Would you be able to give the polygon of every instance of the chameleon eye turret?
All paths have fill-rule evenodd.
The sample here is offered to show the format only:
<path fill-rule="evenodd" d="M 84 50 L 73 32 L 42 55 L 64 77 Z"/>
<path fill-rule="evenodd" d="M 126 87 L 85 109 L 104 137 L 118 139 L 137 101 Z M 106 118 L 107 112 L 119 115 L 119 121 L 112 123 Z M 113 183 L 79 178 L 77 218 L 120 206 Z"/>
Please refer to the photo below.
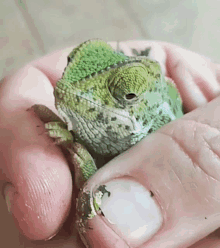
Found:
<path fill-rule="evenodd" d="M 130 105 L 133 104 L 137 103 L 138 100 L 143 98 L 142 95 L 147 91 L 151 90 L 153 86 L 153 81 L 150 76 L 145 65 L 140 62 L 133 62 L 135 63 L 130 63 L 119 68 L 115 70 L 112 74 L 109 79 L 109 90 L 114 98 L 125 107 Z"/>

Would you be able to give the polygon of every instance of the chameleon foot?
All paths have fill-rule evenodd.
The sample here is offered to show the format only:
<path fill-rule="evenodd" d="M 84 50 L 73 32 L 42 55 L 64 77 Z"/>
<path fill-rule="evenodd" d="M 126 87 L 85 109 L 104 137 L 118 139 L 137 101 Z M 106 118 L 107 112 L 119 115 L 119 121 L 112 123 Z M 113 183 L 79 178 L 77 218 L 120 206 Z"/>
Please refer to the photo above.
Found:
<path fill-rule="evenodd" d="M 98 170 L 93 159 L 89 152 L 88 152 L 84 146 L 77 142 L 74 142 L 74 133 L 68 130 L 66 124 L 54 113 L 50 109 L 43 105 L 33 105 L 32 108 L 37 116 L 45 123 L 45 128 L 49 136 L 55 140 L 55 144 L 60 145 L 63 149 L 67 150 L 70 156 L 69 161 L 74 165 L 75 169 L 75 185 L 79 190 L 83 185 L 89 178 L 91 176 Z"/>

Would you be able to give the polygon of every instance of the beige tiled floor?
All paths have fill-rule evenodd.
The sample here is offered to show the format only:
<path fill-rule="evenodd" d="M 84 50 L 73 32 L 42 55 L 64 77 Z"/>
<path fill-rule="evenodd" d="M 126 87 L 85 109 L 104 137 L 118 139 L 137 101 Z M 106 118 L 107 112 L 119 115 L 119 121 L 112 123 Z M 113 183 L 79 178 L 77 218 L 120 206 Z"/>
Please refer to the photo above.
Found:
<path fill-rule="evenodd" d="M 135 1 L 129 0 L 113 0 L 109 1 L 103 0 L 83 0 L 79 1 L 73 0 L 55 0 L 51 1 L 37 0 L 0 0 L 1 31 L 0 36 L 0 78 L 35 58 L 59 48 L 79 43 L 90 38 L 101 38 L 105 40 L 150 39 L 167 41 L 179 44 L 190 49 L 210 57 L 219 62 L 220 51 L 219 47 L 220 29 L 220 20 L 219 15 L 220 1 L 212 0 L 171 0 L 167 1 L 161 0 L 150 0 L 152 1 L 140 0 Z"/>

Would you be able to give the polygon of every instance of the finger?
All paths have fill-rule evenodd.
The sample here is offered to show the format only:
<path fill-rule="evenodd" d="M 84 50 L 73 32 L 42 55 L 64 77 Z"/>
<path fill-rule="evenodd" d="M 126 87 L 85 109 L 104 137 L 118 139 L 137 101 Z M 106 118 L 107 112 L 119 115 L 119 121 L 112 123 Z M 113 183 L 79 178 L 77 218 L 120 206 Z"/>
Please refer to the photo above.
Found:
<path fill-rule="evenodd" d="M 211 234 L 207 237 L 206 237 L 203 239 L 199 241 L 193 245 L 188 248 L 205 248 L 209 247 L 210 248 L 216 248 L 220 247 L 220 236 L 218 231 L 218 235 L 216 231 L 212 234 Z M 216 233 L 217 235 L 214 234 Z"/>
<path fill-rule="evenodd" d="M 21 247 L 21 243 L 23 248 L 50 248 L 59 247 L 66 248 L 70 247 L 79 248 L 85 248 L 84 244 L 83 244 L 79 238 L 76 230 L 70 227 L 74 225 L 73 223 L 75 216 L 75 208 L 73 207 L 70 212 L 69 218 L 64 224 L 59 232 L 55 237 L 51 236 L 48 240 L 35 241 L 27 239 L 25 236 L 21 235 L 18 230 L 15 226 L 11 215 L 8 214 L 6 206 L 5 206 L 3 197 L 0 196 L 0 217 L 1 221 L 0 226 L 1 235 L 0 233 L 1 243 L 1 247 Z M 73 201 L 73 206 L 75 206 L 75 198 Z"/>
<path fill-rule="evenodd" d="M 204 94 L 200 88 L 195 81 L 195 80 L 185 66 L 183 62 L 180 61 L 176 66 L 172 73 L 172 78 L 176 83 L 178 87 L 179 92 L 180 92 L 184 107 L 184 111 L 187 112 L 191 111 L 195 109 L 200 106 L 202 106 L 208 102 L 208 101 Z"/>
<path fill-rule="evenodd" d="M 152 41 L 147 41 L 133 41 L 119 42 L 119 47 L 127 56 L 133 56 L 132 49 L 135 49 L 139 53 L 140 53 L 150 47 L 150 51 L 149 58 L 150 58 L 159 62 L 161 66 L 163 73 L 172 78 L 175 73 L 175 69 L 177 65 L 181 62 L 188 69 L 190 74 L 193 78 L 194 83 L 204 96 L 209 101 L 213 99 L 219 95 L 220 89 L 220 83 L 219 68 L 216 72 L 218 78 L 218 82 L 215 77 L 215 65 L 209 59 L 205 57 L 190 51 L 169 43 L 164 42 Z M 31 63 L 44 73 L 50 80 L 53 86 L 55 86 L 56 82 L 61 78 L 63 71 L 67 64 L 67 56 L 74 47 L 70 47 L 60 51 L 56 51 L 48 55 L 36 60 Z M 117 42 L 108 42 L 114 49 L 117 49 Z M 182 84 L 178 80 L 176 83 L 178 86 Z"/>
<path fill-rule="evenodd" d="M 53 86 L 55 86 L 57 81 L 61 78 L 63 72 L 67 64 L 67 57 L 74 47 L 69 47 L 67 48 L 62 50 L 54 51 L 55 52 L 49 54 L 34 61 L 29 64 L 37 68 L 46 75 Z"/>
<path fill-rule="evenodd" d="M 175 69 L 179 63 L 182 63 L 184 67 L 188 70 L 192 77 L 193 81 L 203 94 L 207 101 L 210 101 L 220 94 L 220 85 L 216 78 L 216 74 L 213 70 L 214 66 L 210 59 L 175 45 L 167 43 L 161 43 L 161 44 L 165 51 L 167 55 L 167 66 L 168 74 L 172 79 L 175 73 Z M 177 87 L 181 86 L 181 81 L 176 81 Z"/>
<path fill-rule="evenodd" d="M 219 84 L 220 84 L 220 64 L 216 64 L 216 66 L 215 70 L 217 79 Z"/>
<path fill-rule="evenodd" d="M 53 86 L 55 86 L 56 82 L 60 79 L 65 68 L 67 64 L 67 58 L 69 54 L 72 50 L 77 44 L 75 46 L 71 47 L 61 50 L 56 51 L 50 54 L 40 58 L 30 64 L 37 68 L 45 74 L 49 79 Z M 118 43 L 116 42 L 109 42 L 113 49 L 117 50 L 119 45 L 119 51 L 121 51 L 128 56 L 134 56 L 132 49 L 136 49 L 138 53 L 147 49 L 150 47 L 149 59 L 150 58 L 159 62 L 162 70 L 165 75 L 166 69 L 165 65 L 166 55 L 162 47 L 158 42 L 148 41 L 127 41 L 125 42 L 123 41 Z"/>
<path fill-rule="evenodd" d="M 212 248 L 216 248 L 220 247 L 220 240 L 218 239 L 208 238 L 206 238 L 198 242 L 194 245 L 193 245 L 188 248 L 208 248 L 206 247 Z"/>
<path fill-rule="evenodd" d="M 193 245 L 188 248 L 208 248 L 206 247 L 212 248 L 216 248 L 220 247 L 220 229 L 217 230 L 209 235 L 203 239 L 199 241 Z"/>
<path fill-rule="evenodd" d="M 67 217 L 71 204 L 72 182 L 71 175 L 66 161 L 58 147 L 54 146 L 51 141 L 46 135 L 43 124 L 33 115 L 27 109 L 36 103 L 41 103 L 45 104 L 49 107 L 53 107 L 53 88 L 45 75 L 35 68 L 27 66 L 14 75 L 7 78 L 1 88 L 0 97 L 0 112 L 1 120 L 0 124 L 1 136 L 1 152 L 0 157 L 1 165 L 1 180 L 5 181 L 7 185 L 5 189 L 5 198 L 17 227 L 24 235 L 30 239 L 45 239 L 56 233 Z"/>
<path fill-rule="evenodd" d="M 215 69 L 216 65 L 212 63 L 210 59 L 206 58 L 203 56 L 169 43 L 153 41 L 127 41 L 125 42 L 120 42 L 120 48 L 126 55 L 132 56 L 132 50 L 135 49 L 139 53 L 140 53 L 150 47 L 149 58 L 156 60 L 160 63 L 162 71 L 166 75 L 172 78 L 176 84 L 179 90 L 184 103 L 185 111 L 190 111 L 200 106 L 202 106 L 213 99 L 220 94 L 220 84 L 216 78 L 216 73 Z M 116 48 L 116 43 L 112 43 L 113 47 Z"/>
<path fill-rule="evenodd" d="M 100 206 L 102 211 L 96 211 L 96 215 L 87 222 L 82 221 L 85 233 L 86 241 L 104 247 L 188 247 L 220 227 L 219 202 L 220 178 L 220 145 L 220 138 L 219 131 L 220 115 L 216 115 L 220 110 L 220 97 L 204 106 L 165 126 L 154 134 L 148 136 L 135 146 L 126 152 L 120 155 L 98 171 L 89 181 L 84 190 L 84 195 L 89 193 L 93 197 L 104 194 Z M 87 225 L 91 228 L 86 229 Z"/>
<path fill-rule="evenodd" d="M 125 52 L 123 53 L 129 56 L 134 56 L 133 49 L 134 49 L 140 54 L 145 51 L 145 50 L 150 48 L 150 50 L 148 56 L 150 59 L 158 61 L 161 67 L 162 72 L 165 74 L 166 74 L 166 66 L 165 68 L 166 60 L 166 54 L 163 48 L 158 42 L 152 41 L 148 41 L 142 40 L 144 41 L 123 41 L 119 43 L 120 47 L 120 51 L 121 51 Z M 117 43 L 115 42 L 110 42 L 109 44 L 115 49 L 117 48 Z"/>

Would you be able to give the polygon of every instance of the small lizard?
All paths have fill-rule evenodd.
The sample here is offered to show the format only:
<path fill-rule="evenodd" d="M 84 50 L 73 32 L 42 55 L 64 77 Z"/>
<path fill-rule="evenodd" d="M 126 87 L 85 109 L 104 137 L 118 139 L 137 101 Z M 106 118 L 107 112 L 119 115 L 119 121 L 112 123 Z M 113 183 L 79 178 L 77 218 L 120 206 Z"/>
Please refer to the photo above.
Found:
<path fill-rule="evenodd" d="M 59 145 L 68 150 L 72 161 L 75 167 L 75 184 L 79 188 L 103 165 L 117 155 L 128 149 L 141 140 L 147 135 L 154 132 L 171 121 L 182 116 L 182 102 L 178 91 L 172 81 L 166 78 L 162 73 L 159 63 L 150 59 L 146 56 L 127 56 L 121 52 L 114 51 L 111 46 L 99 39 L 93 39 L 85 42 L 74 48 L 68 57 L 68 63 L 60 80 L 58 81 L 54 90 L 55 101 L 55 105 L 61 118 L 55 114 L 45 106 L 41 105 L 36 105 L 32 106 L 35 112 L 44 123 L 50 137 L 54 138 Z M 82 193 L 80 201 L 78 204 L 78 211 L 81 216 L 78 221 L 78 227 L 81 233 L 85 230 L 83 222 L 95 215 L 95 211 L 99 210 L 103 194 L 110 194 L 102 184 L 92 203 L 88 192 Z"/>

